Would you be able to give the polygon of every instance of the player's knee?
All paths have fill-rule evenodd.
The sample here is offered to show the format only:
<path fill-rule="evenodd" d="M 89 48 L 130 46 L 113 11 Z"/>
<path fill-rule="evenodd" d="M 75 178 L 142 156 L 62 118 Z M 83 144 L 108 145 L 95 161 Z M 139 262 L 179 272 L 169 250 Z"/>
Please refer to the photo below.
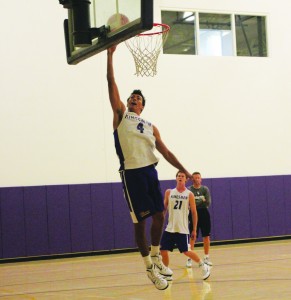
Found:
<path fill-rule="evenodd" d="M 163 212 L 158 212 L 153 215 L 153 220 L 157 222 L 164 222 L 164 216 Z"/>

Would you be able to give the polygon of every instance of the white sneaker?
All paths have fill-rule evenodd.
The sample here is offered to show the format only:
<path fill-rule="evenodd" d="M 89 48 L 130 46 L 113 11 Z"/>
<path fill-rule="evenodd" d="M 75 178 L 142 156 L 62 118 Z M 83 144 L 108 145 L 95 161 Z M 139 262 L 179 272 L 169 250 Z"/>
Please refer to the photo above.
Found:
<path fill-rule="evenodd" d="M 210 266 L 209 266 L 205 263 L 204 263 L 199 267 L 201 267 L 202 273 L 202 279 L 205 280 L 210 276 Z"/>
<path fill-rule="evenodd" d="M 173 271 L 169 268 L 164 265 L 162 261 L 162 259 L 160 255 L 151 256 L 151 258 L 153 263 L 156 267 L 158 272 L 163 276 L 171 276 L 173 275 Z"/>
<path fill-rule="evenodd" d="M 160 276 L 169 282 L 173 281 L 173 277 L 171 276 L 162 276 L 162 275 Z"/>
<path fill-rule="evenodd" d="M 204 257 L 204 258 L 203 262 L 209 266 L 213 266 L 212 262 L 209 260 L 209 257 Z"/>
<path fill-rule="evenodd" d="M 190 258 L 188 258 L 186 263 L 186 267 L 189 268 L 193 267 L 192 266 L 192 259 Z"/>
<path fill-rule="evenodd" d="M 147 269 L 147 275 L 150 280 L 154 283 L 155 287 L 159 290 L 163 290 L 167 289 L 169 285 L 166 279 L 163 278 L 158 272 L 155 265 L 153 264 L 151 268 Z"/>

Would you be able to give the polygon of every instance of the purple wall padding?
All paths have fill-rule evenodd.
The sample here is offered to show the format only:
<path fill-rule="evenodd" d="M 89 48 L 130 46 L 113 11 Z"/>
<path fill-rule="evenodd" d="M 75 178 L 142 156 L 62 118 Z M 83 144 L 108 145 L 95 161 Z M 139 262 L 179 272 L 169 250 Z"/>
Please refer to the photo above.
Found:
<path fill-rule="evenodd" d="M 233 239 L 238 239 L 249 238 L 251 235 L 250 220 L 251 222 L 250 215 L 250 207 L 248 191 L 248 182 L 247 178 L 233 178 L 230 182 L 231 186 L 232 220 L 233 235 Z"/>
<path fill-rule="evenodd" d="M 26 242 L 26 252 L 27 256 L 32 256 L 45 255 L 49 254 L 48 234 L 47 217 L 46 194 L 46 187 L 42 186 L 37 187 L 24 187 L 24 210 L 25 220 Z"/>
<path fill-rule="evenodd" d="M 2 257 L 4 258 L 19 257 L 26 256 L 25 235 L 24 207 L 23 200 L 23 188 L 5 188 L 1 190 L 0 200 L 1 199 L 0 205 L 1 213 L 1 229 L 2 233 L 1 235 L 2 245 L 1 249 Z"/>
<path fill-rule="evenodd" d="M 130 216 L 128 207 L 123 195 L 123 192 L 121 183 L 112 183 L 113 210 L 113 218 L 114 228 L 113 235 L 114 245 L 114 249 L 131 248 L 135 248 L 136 246 L 134 235 L 133 224 Z"/>
<path fill-rule="evenodd" d="M 47 186 L 47 201 L 48 223 L 49 252 L 52 254 L 68 253 L 72 252 L 71 243 L 70 215 L 69 192 L 69 187 L 66 185 L 62 185 L 58 186 Z"/>
<path fill-rule="evenodd" d="M 80 252 L 93 251 L 93 239 L 92 212 L 91 197 L 90 184 L 85 184 L 83 185 L 70 185 L 69 188 L 70 210 L 71 236 L 72 252 Z"/>
<path fill-rule="evenodd" d="M 0 221 L 0 259 L 4 258 L 3 257 L 3 255 L 2 246 L 3 248 L 2 243 L 2 225 Z M 2 216 L 1 201 L 1 188 L 0 190 L 0 220 L 2 220 Z M 7 233 L 9 234 L 9 230 Z"/>
<path fill-rule="evenodd" d="M 101 183 L 98 184 L 62 185 L 56 186 L 22 187 L 0 188 L 0 258 L 10 258 L 36 256 L 105 250 L 136 248 L 133 226 L 127 205 L 123 195 L 122 183 Z M 203 180 L 203 184 L 209 187 L 212 198 L 212 204 L 209 209 L 212 223 L 211 241 L 268 237 L 282 235 L 291 235 L 291 175 L 284 176 L 271 176 L 236 178 L 216 178 Z M 175 180 L 161 181 L 161 188 L 163 195 L 167 188 L 174 188 L 176 184 Z M 150 244 L 150 229 L 151 219 L 147 219 L 147 236 Z M 189 181 L 187 185 L 192 185 Z"/>
<path fill-rule="evenodd" d="M 0 221 L 0 259 L 4 258 L 3 257 L 3 255 L 2 246 L 3 248 L 2 243 L 2 226 Z M 0 220 L 1 218 L 1 204 L 0 206 Z M 1 198 L 1 190 L 0 192 L 0 200 Z M 8 232 L 9 234 L 9 231 Z"/>
<path fill-rule="evenodd" d="M 175 188 L 176 184 L 176 181 L 174 180 L 167 180 L 163 181 L 160 181 L 161 190 L 164 197 L 164 194 L 167 189 L 171 189 Z"/>
<path fill-rule="evenodd" d="M 94 250 L 103 250 L 114 249 L 114 223 L 112 211 L 113 211 L 113 205 L 112 186 L 111 182 L 106 184 L 92 184 L 91 187 L 92 212 L 93 232 L 93 240 Z"/>
<path fill-rule="evenodd" d="M 286 234 L 285 227 L 285 209 L 284 186 L 284 176 L 274 176 L 272 177 L 266 177 L 266 181 L 268 209 L 268 218 L 269 230 L 268 235 L 275 236 L 282 234 Z"/>
<path fill-rule="evenodd" d="M 212 189 L 211 193 L 212 193 L 213 222 L 212 226 L 214 230 L 215 234 L 215 240 L 233 240 L 233 232 L 232 213 L 231 192 L 231 187 L 230 182 L 231 182 L 229 178 L 222 178 L 218 179 L 212 180 Z"/>
<path fill-rule="evenodd" d="M 248 177 L 249 189 L 250 212 L 251 218 L 251 238 L 264 237 L 269 236 L 268 215 L 268 205 L 267 198 L 266 181 L 266 177 Z"/>
<path fill-rule="evenodd" d="M 284 195 L 283 195 L 285 202 L 285 218 L 286 222 L 285 224 L 286 234 L 290 234 L 291 232 L 291 192 L 291 176 L 284 176 L 283 183 L 284 181 Z"/>

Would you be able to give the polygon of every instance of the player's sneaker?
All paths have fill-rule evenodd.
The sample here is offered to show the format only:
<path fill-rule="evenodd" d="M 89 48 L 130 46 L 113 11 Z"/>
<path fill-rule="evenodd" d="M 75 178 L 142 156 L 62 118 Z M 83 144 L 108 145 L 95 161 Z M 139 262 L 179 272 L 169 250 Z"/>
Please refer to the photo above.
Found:
<path fill-rule="evenodd" d="M 213 266 L 212 262 L 209 260 L 209 257 L 204 257 L 204 258 L 203 262 L 209 266 Z"/>
<path fill-rule="evenodd" d="M 190 258 L 188 258 L 186 263 L 186 267 L 189 268 L 193 267 L 192 266 L 192 259 Z"/>
<path fill-rule="evenodd" d="M 199 267 L 201 268 L 202 272 L 202 279 L 205 280 L 210 276 L 210 266 L 208 266 L 208 265 L 204 263 L 200 266 Z"/>
<path fill-rule="evenodd" d="M 163 276 L 171 276 L 173 275 L 173 271 L 169 268 L 164 265 L 162 261 L 161 255 L 154 255 L 156 256 L 151 256 L 151 257 L 153 264 L 155 264 L 156 267 L 158 272 Z"/>
<path fill-rule="evenodd" d="M 156 268 L 157 267 L 153 264 L 151 268 L 147 269 L 147 275 L 150 280 L 154 283 L 155 287 L 159 290 L 163 290 L 167 289 L 169 285 L 166 279 L 165 279 L 161 276 Z"/>
<path fill-rule="evenodd" d="M 169 282 L 172 282 L 173 281 L 173 277 L 171 276 L 165 276 L 161 275 L 163 278 Z"/>

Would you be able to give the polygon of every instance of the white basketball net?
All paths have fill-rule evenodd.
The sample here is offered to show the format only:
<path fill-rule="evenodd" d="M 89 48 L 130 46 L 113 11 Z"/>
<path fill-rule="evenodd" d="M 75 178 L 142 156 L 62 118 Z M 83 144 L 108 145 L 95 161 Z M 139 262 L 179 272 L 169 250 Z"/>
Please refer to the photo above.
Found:
<path fill-rule="evenodd" d="M 147 76 L 153 76 L 157 74 L 157 61 L 161 50 L 166 40 L 170 28 L 168 25 L 155 23 L 150 31 L 145 32 L 125 41 L 126 46 L 129 49 L 133 56 L 136 68 L 136 75 Z"/>

